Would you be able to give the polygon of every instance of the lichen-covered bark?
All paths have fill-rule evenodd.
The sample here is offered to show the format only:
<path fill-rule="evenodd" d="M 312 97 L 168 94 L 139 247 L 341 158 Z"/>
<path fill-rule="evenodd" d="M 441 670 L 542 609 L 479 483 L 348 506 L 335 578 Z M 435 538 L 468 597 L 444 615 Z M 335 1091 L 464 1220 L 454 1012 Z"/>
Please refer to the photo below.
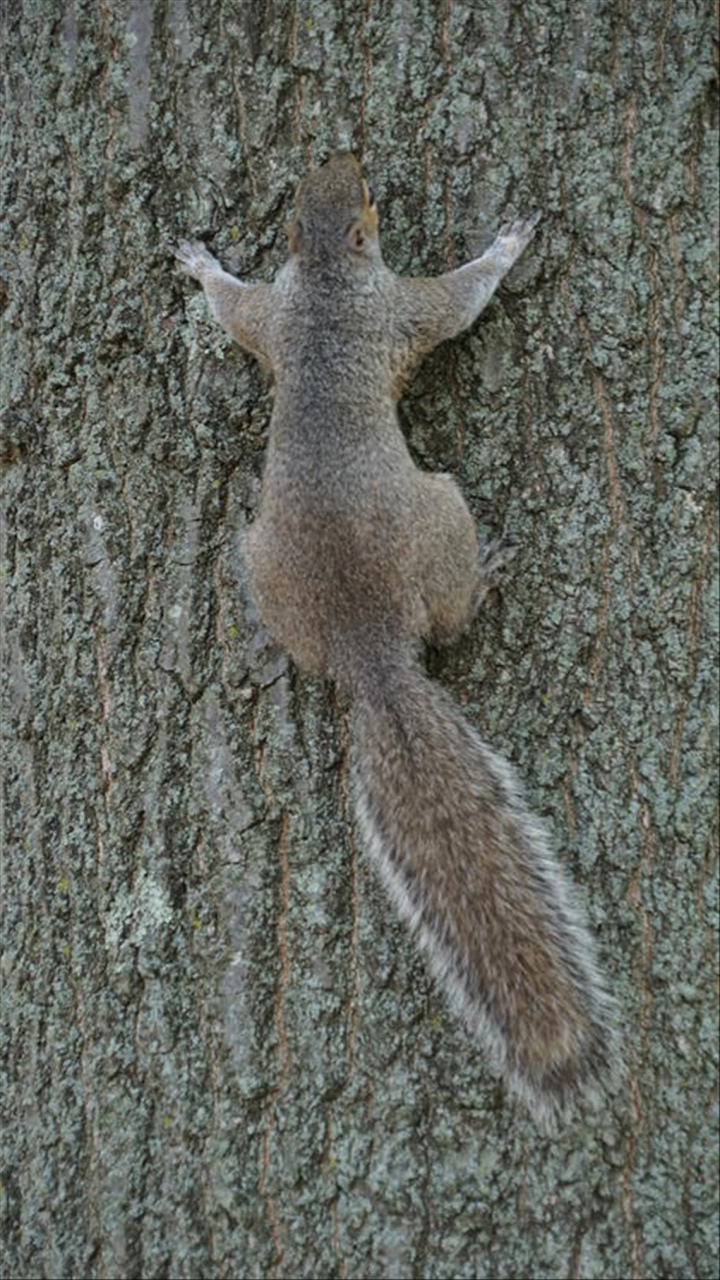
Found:
<path fill-rule="evenodd" d="M 405 1277 L 716 1276 L 715 980 L 717 841 L 714 708 L 717 611 L 714 411 L 717 136 L 710 5 L 691 0 L 293 2 L 28 0 L 7 6 L 2 42 L 6 81 L 1 165 L 4 448 L 3 1267 L 11 1277 Z M 441 270 L 481 249 L 508 214 L 544 210 L 538 244 L 472 333 L 427 361 L 402 404 L 410 445 L 424 466 L 455 471 L 482 528 L 520 545 L 509 580 L 460 647 L 429 662 L 495 747 L 515 761 L 578 882 L 623 1010 L 628 1077 L 613 1105 L 550 1141 L 513 1107 L 433 985 L 356 844 L 348 800 L 348 710 L 323 683 L 298 676 L 257 625 L 238 554 L 239 533 L 257 504 L 270 392 L 257 369 L 212 326 L 202 298 L 176 272 L 167 250 L 180 233 L 205 237 L 226 263 L 248 276 L 269 277 L 285 257 L 283 224 L 297 177 L 343 144 L 361 151 L 380 203 L 386 260 L 399 271 Z"/>

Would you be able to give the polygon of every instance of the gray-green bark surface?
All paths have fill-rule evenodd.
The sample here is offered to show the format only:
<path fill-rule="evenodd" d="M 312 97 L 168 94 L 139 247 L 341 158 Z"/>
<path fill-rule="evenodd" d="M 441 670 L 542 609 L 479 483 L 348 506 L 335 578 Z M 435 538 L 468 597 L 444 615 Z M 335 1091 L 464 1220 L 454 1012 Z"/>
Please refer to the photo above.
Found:
<path fill-rule="evenodd" d="M 29 0 L 7 5 L 3 35 L 6 93 L 2 130 L 4 495 L 3 1270 L 13 1277 L 563 1277 L 717 1276 L 716 952 L 717 948 L 715 354 L 717 263 L 716 111 L 711 5 L 692 0 L 299 2 Z M 296 179 L 340 144 L 361 151 L 380 203 L 385 258 L 397 271 L 439 271 L 478 252 L 508 214 L 545 211 L 538 242 L 471 334 L 426 360 L 401 406 L 411 448 L 422 466 L 454 471 L 484 532 L 509 536 L 522 550 L 464 643 L 429 663 L 494 747 L 514 761 L 578 884 L 623 1012 L 627 1078 L 613 1105 L 548 1139 L 512 1104 L 434 986 L 353 837 L 348 771 L 348 709 L 325 684 L 299 676 L 258 627 L 238 556 L 239 538 L 257 503 L 271 392 L 256 367 L 214 328 L 199 292 L 176 272 L 167 250 L 180 234 L 202 237 L 239 274 L 268 278 L 285 258 L 283 227 Z"/>

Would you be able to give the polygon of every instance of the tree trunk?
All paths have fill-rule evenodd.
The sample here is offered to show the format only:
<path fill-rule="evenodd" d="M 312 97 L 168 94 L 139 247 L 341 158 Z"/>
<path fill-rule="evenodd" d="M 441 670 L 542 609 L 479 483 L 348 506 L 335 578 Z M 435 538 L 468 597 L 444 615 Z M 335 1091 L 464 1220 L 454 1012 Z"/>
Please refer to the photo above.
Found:
<path fill-rule="evenodd" d="M 511 3 L 153 0 L 8 3 L 3 38 L 7 93 L 3 132 L 4 674 L 4 1271 L 13 1277 L 709 1277 L 717 1274 L 714 1003 L 716 915 L 714 368 L 717 137 L 710 6 L 693 0 Z M 521 551 L 466 640 L 428 662 L 494 748 L 514 761 L 584 900 L 623 1013 L 627 1079 L 613 1104 L 548 1138 L 513 1104 L 427 974 L 354 837 L 348 778 L 348 708 L 327 684 L 300 676 L 258 625 L 237 549 L 258 498 L 271 391 L 257 367 L 214 327 L 200 292 L 177 272 L 168 251 L 180 235 L 197 236 L 243 277 L 270 278 L 286 257 L 283 223 L 306 165 L 345 145 L 360 152 L 379 201 L 386 262 L 402 273 L 438 272 L 479 252 L 508 215 L 544 211 L 537 243 L 472 332 L 426 361 L 401 405 L 411 450 L 424 468 L 455 472 L 484 533 L 509 537 Z"/>

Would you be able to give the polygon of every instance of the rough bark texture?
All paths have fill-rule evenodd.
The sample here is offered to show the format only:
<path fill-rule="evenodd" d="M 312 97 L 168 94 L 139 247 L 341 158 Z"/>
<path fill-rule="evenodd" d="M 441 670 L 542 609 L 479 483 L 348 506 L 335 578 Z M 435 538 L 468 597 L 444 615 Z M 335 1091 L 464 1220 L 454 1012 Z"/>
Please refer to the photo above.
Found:
<path fill-rule="evenodd" d="M 7 92 L 3 128 L 4 675 L 3 1271 L 15 1277 L 716 1276 L 715 903 L 717 833 L 714 719 L 717 612 L 714 412 L 717 146 L 711 6 L 698 0 L 300 2 L 30 0 L 7 4 L 3 40 Z M 354 840 L 349 802 L 347 709 L 328 686 L 299 676 L 258 627 L 238 555 L 239 533 L 257 505 L 270 394 L 259 370 L 214 328 L 199 291 L 178 276 L 167 250 L 179 234 L 201 235 L 232 269 L 267 279 L 285 258 L 283 227 L 296 178 L 340 144 L 361 151 L 380 203 L 386 260 L 398 271 L 439 271 L 481 250 L 508 214 L 545 210 L 539 242 L 472 333 L 426 362 L 402 404 L 409 442 L 423 466 L 455 471 L 483 530 L 506 534 L 522 548 L 507 581 L 460 647 L 429 662 L 494 746 L 515 762 L 578 882 L 623 1010 L 628 1077 L 613 1106 L 548 1140 L 513 1106 L 434 987 Z"/>

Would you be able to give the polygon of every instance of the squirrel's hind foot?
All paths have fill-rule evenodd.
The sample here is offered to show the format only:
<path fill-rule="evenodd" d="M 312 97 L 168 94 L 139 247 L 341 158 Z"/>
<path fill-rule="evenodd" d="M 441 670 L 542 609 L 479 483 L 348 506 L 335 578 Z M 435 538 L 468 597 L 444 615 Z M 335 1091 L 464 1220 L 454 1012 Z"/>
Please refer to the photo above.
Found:
<path fill-rule="evenodd" d="M 479 548 L 477 565 L 478 571 L 478 586 L 473 608 L 473 617 L 476 616 L 488 593 L 497 583 L 498 577 L 516 556 L 518 552 L 518 548 L 500 539 L 492 539 L 481 544 Z"/>

